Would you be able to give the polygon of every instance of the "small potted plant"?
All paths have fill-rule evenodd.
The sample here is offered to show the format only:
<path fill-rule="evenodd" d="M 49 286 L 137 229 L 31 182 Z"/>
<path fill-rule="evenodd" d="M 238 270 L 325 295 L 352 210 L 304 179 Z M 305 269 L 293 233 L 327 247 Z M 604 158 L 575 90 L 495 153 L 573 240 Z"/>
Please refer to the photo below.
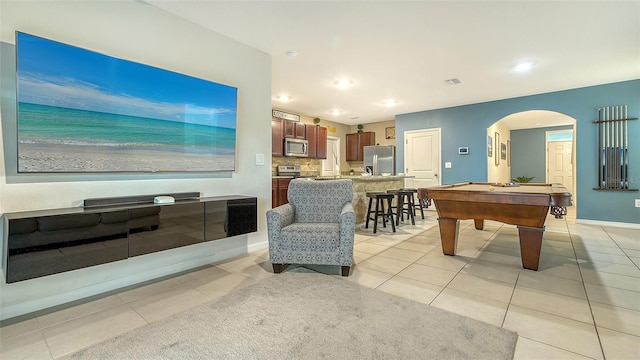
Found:
<path fill-rule="evenodd" d="M 363 125 L 361 124 L 359 124 L 357 125 L 358 133 L 362 133 L 363 131 Z"/>
<path fill-rule="evenodd" d="M 521 183 L 527 183 L 531 182 L 534 178 L 535 177 L 519 176 L 514 179 L 512 179 L 512 182 Z"/>
<path fill-rule="evenodd" d="M 317 126 L 319 126 L 319 124 L 321 120 L 321 119 L 317 117 L 313 119 L 313 123 Z"/>

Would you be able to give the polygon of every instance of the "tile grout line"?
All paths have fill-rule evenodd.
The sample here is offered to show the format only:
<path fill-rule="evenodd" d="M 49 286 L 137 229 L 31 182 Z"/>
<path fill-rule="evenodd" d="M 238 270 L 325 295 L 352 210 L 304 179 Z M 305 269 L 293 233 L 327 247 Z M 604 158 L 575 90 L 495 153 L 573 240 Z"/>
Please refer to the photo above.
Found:
<path fill-rule="evenodd" d="M 506 318 L 510 308 L 511 308 L 513 297 L 515 293 L 515 290 L 517 286 L 521 273 L 520 271 L 519 271 L 514 284 L 513 287 L 510 298 L 508 302 L 507 308 L 503 317 L 502 322 L 500 327 L 504 329 L 504 325 L 506 321 Z M 519 333 L 518 336 L 520 336 Z"/>
<path fill-rule="evenodd" d="M 607 359 L 602 341 L 598 327 L 595 317 L 593 313 L 593 309 L 591 303 L 590 297 L 587 290 L 583 274 L 582 273 L 582 268 L 577 256 L 573 240 L 573 237 L 570 229 L 568 229 L 570 240 L 571 238 L 572 249 L 574 250 L 574 254 L 578 268 L 578 272 L 579 272 L 582 285 L 589 308 L 589 311 L 591 315 L 595 332 L 596 334 L 603 359 Z M 604 231 L 604 228 L 601 229 Z"/>

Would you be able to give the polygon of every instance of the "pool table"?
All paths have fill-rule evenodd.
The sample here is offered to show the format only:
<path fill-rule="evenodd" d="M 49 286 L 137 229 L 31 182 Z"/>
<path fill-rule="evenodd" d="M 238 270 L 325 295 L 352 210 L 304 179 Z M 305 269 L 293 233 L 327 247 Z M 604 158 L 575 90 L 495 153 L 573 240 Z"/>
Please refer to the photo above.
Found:
<path fill-rule="evenodd" d="M 427 197 L 434 201 L 438 216 L 443 253 L 447 255 L 455 255 L 457 246 L 459 219 L 474 219 L 475 229 L 483 230 L 485 219 L 498 221 L 518 226 L 522 264 L 525 269 L 538 270 L 539 260 L 545 221 L 548 211 L 557 218 L 562 218 L 566 213 L 566 207 L 572 205 L 571 195 L 566 188 L 559 184 L 543 184 L 539 183 L 509 184 L 470 182 L 426 188 Z"/>

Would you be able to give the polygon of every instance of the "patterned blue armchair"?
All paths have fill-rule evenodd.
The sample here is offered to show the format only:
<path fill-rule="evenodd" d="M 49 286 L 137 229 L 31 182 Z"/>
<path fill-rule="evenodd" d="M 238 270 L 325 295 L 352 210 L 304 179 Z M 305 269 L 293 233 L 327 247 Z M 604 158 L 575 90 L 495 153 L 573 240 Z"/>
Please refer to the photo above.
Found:
<path fill-rule="evenodd" d="M 341 265 L 342 276 L 348 276 L 353 262 L 353 253 L 355 229 L 355 214 L 352 202 L 353 193 L 351 180 L 347 179 L 333 180 L 317 180 L 295 179 L 290 182 L 288 190 L 288 203 L 267 211 L 267 219 L 270 257 L 273 267 L 274 273 L 280 273 L 289 264 Z"/>

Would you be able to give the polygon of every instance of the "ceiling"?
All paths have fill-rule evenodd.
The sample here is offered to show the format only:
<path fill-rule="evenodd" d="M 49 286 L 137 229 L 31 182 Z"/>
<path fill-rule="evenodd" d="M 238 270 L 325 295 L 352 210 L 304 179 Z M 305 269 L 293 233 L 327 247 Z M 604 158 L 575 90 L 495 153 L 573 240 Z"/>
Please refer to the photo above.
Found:
<path fill-rule="evenodd" d="M 640 1 L 290 1 L 191 1 L 145 0 L 150 4 L 270 54 L 272 58 L 272 108 L 351 125 L 393 120 L 395 115 L 556 91 L 640 78 Z M 521 127 L 533 127 L 539 122 L 557 124 L 558 113 L 551 113 L 550 118 L 541 120 L 544 113 L 509 122 Z M 523 60 L 534 64 L 530 72 L 520 73 L 512 69 Z M 342 78 L 352 81 L 348 89 L 340 89 L 335 83 Z M 282 94 L 293 98 L 286 103 L 278 100 Z M 387 108 L 383 102 L 393 98 L 395 105 Z M 461 84 L 447 85 L 449 79 L 459 79 Z M 337 116 L 330 112 L 335 109 L 341 110 Z"/>

